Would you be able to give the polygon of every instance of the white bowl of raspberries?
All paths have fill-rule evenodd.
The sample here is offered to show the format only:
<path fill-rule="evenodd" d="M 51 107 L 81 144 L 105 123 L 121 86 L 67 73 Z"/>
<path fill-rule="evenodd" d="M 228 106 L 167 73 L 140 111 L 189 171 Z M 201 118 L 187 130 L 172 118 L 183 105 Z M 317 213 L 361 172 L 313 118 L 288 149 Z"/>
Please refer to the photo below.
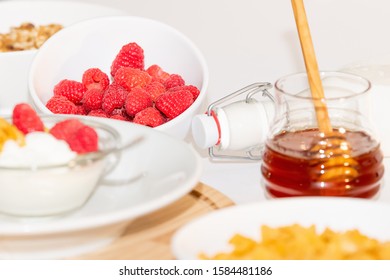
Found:
<path fill-rule="evenodd" d="M 200 51 L 190 40 L 177 30 L 163 23 L 146 18 L 127 16 L 113 16 L 83 21 L 63 29 L 48 40 L 37 53 L 31 67 L 29 79 L 29 88 L 32 101 L 39 111 L 46 113 L 83 115 L 115 119 L 152 127 L 183 140 L 188 134 L 193 116 L 199 112 L 205 99 L 208 82 L 208 68 Z"/>

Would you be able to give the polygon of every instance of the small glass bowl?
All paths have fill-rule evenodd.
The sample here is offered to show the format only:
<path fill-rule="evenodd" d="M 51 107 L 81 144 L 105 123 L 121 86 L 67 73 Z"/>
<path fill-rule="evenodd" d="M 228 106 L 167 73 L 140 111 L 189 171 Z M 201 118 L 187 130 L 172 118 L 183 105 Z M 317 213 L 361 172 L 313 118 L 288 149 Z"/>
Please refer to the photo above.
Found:
<path fill-rule="evenodd" d="M 17 216 L 28 217 L 51 216 L 65 213 L 76 209 L 84 205 L 92 195 L 101 179 L 114 168 L 118 160 L 118 155 L 114 161 L 113 157 L 104 157 L 99 158 L 88 161 L 74 161 L 70 164 L 55 165 L 49 166 L 10 167 L 0 166 L 0 212 L 6 214 Z M 83 123 L 94 128 L 98 134 L 99 140 L 98 146 L 100 151 L 103 152 L 109 149 L 118 148 L 120 145 L 120 134 L 113 128 L 105 124 L 76 116 L 46 115 L 40 117 L 48 129 L 58 122 L 67 119 L 78 119 Z"/>

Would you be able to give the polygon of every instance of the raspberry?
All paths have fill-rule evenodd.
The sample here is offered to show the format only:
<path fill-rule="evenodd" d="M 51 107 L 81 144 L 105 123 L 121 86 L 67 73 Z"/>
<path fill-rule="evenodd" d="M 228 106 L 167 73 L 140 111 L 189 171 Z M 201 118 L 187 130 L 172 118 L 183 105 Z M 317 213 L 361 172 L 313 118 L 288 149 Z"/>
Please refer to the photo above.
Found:
<path fill-rule="evenodd" d="M 76 105 L 63 96 L 52 96 L 48 101 L 45 106 L 52 112 L 56 114 L 74 114 L 78 111 Z"/>
<path fill-rule="evenodd" d="M 176 74 L 172 74 L 164 81 L 164 85 L 167 90 L 172 88 L 180 86 L 184 86 L 185 85 L 185 81 L 184 80 L 180 75 Z"/>
<path fill-rule="evenodd" d="M 111 84 L 105 92 L 103 98 L 102 104 L 102 108 L 109 116 L 115 108 L 122 108 L 124 105 L 126 97 L 128 93 L 124 88 L 116 84 Z"/>
<path fill-rule="evenodd" d="M 153 81 L 145 87 L 145 89 L 152 99 L 152 101 L 156 101 L 158 97 L 166 91 L 166 90 L 163 84 L 157 81 Z"/>
<path fill-rule="evenodd" d="M 44 125 L 41 119 L 30 105 L 25 103 L 20 103 L 15 106 L 13 110 L 12 119 L 13 124 L 22 132 L 25 134 L 36 131 L 44 131 Z"/>
<path fill-rule="evenodd" d="M 111 113 L 111 114 L 110 118 L 117 119 L 121 119 L 123 118 L 127 120 L 128 121 L 130 121 L 131 120 L 129 116 L 127 115 L 126 110 L 123 106 L 122 108 L 118 108 L 113 110 Z"/>
<path fill-rule="evenodd" d="M 170 119 L 172 119 L 176 117 L 186 110 L 193 102 L 193 97 L 190 91 L 186 90 L 178 90 L 170 92 L 169 91 L 163 94 L 156 100 L 155 107 L 167 117 Z"/>
<path fill-rule="evenodd" d="M 106 112 L 102 109 L 96 109 L 98 110 L 93 110 L 88 113 L 87 115 L 89 116 L 98 117 L 102 117 L 107 118 L 108 116 Z"/>
<path fill-rule="evenodd" d="M 84 125 L 80 128 L 67 139 L 67 143 L 68 143 L 72 151 L 74 151 L 78 153 L 79 154 L 91 152 L 94 152 L 98 150 L 98 136 L 95 130 L 91 127 Z"/>
<path fill-rule="evenodd" d="M 51 128 L 49 132 L 55 137 L 58 139 L 67 141 L 77 130 L 84 126 L 82 122 L 77 119 L 66 119 L 68 120 L 61 121 L 57 123 Z"/>
<path fill-rule="evenodd" d="M 88 89 L 96 88 L 98 89 L 105 90 L 108 86 L 110 82 L 108 76 L 108 75 L 103 72 L 98 68 L 90 68 L 83 73 L 82 80 L 83 85 Z"/>
<path fill-rule="evenodd" d="M 128 119 L 122 115 L 116 114 L 115 115 L 111 115 L 110 118 L 113 119 L 125 121 L 128 121 Z"/>
<path fill-rule="evenodd" d="M 50 133 L 58 139 L 66 141 L 69 145 L 72 150 L 78 153 L 83 153 L 97 151 L 98 147 L 98 137 L 96 131 L 92 128 L 84 124 L 77 119 L 66 119 L 68 120 L 61 121 L 57 123 L 50 129 Z"/>
<path fill-rule="evenodd" d="M 151 77 L 157 80 L 160 80 L 165 81 L 170 75 L 170 74 L 166 72 L 158 65 L 154 64 L 154 65 L 149 66 L 146 71 Z"/>
<path fill-rule="evenodd" d="M 74 112 L 74 114 L 79 115 L 86 115 L 87 113 L 84 107 L 82 106 L 84 105 L 76 105 L 75 104 L 76 108 Z"/>
<path fill-rule="evenodd" d="M 90 112 L 89 111 L 98 109 L 102 108 L 103 97 L 104 95 L 104 90 L 96 88 L 91 88 L 87 90 L 87 91 L 84 95 L 83 102 L 83 106 L 86 112 Z"/>
<path fill-rule="evenodd" d="M 122 115 L 126 114 L 126 112 L 124 108 L 118 108 L 114 109 L 111 113 L 111 115 Z"/>
<path fill-rule="evenodd" d="M 86 91 L 86 87 L 81 83 L 76 81 L 66 79 L 61 81 L 54 87 L 54 95 L 57 96 L 63 96 L 67 98 L 70 101 L 75 104 L 77 104 L 81 102 Z"/>
<path fill-rule="evenodd" d="M 183 86 L 175 87 L 168 90 L 171 91 L 182 90 L 182 89 L 190 91 L 192 93 L 194 101 L 199 95 L 200 93 L 200 91 L 196 86 L 190 85 L 185 85 Z"/>
<path fill-rule="evenodd" d="M 158 110 L 153 107 L 149 107 L 137 113 L 134 118 L 133 122 L 151 127 L 155 127 L 160 125 L 164 123 L 165 121 L 164 117 L 161 114 Z"/>
<path fill-rule="evenodd" d="M 114 77 L 114 82 L 129 91 L 133 88 L 138 87 L 144 87 L 149 84 L 152 80 L 152 77 L 146 72 L 138 69 L 127 67 L 121 67 L 116 73 Z"/>
<path fill-rule="evenodd" d="M 123 46 L 117 55 L 113 62 L 111 66 L 111 75 L 114 77 L 118 69 L 122 67 L 130 67 L 138 69 L 144 69 L 144 52 L 142 48 L 138 45 L 136 43 L 132 42 Z"/>
<path fill-rule="evenodd" d="M 193 99 L 196 100 L 200 93 L 200 91 L 196 86 L 190 85 L 186 85 L 184 86 L 183 87 L 183 88 L 189 90 L 193 96 Z"/>
<path fill-rule="evenodd" d="M 129 116 L 132 117 L 139 112 L 148 107 L 151 107 L 153 104 L 152 100 L 148 93 L 144 89 L 138 88 L 133 88 L 135 89 L 131 90 L 126 99 L 125 106 L 126 111 Z"/>

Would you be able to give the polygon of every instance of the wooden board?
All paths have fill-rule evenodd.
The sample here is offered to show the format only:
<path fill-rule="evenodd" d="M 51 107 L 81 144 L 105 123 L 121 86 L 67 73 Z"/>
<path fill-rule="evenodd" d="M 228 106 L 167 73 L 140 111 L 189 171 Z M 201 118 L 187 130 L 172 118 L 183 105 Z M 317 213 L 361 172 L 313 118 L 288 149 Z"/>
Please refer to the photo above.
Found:
<path fill-rule="evenodd" d="M 174 259 L 170 249 L 170 241 L 173 234 L 176 230 L 189 221 L 202 215 L 221 208 L 235 204 L 228 198 L 216 190 L 200 182 L 191 192 L 181 199 L 174 203 L 166 207 L 148 215 L 139 218 L 130 223 L 127 229 L 123 235 L 109 246 L 98 251 L 81 256 L 73 259 L 105 260 L 132 259 Z"/>

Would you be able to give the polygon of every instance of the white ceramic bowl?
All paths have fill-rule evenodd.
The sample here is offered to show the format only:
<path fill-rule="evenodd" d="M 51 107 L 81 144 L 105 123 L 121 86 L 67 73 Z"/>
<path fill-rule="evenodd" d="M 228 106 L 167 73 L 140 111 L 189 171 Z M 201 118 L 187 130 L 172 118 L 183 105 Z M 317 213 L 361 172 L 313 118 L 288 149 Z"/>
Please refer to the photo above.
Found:
<path fill-rule="evenodd" d="M 106 156 L 91 160 L 73 160 L 69 163 L 42 166 L 38 165 L 14 167 L 4 165 L 0 165 L 0 213 L 26 217 L 51 216 L 65 213 L 83 206 L 93 193 L 100 180 L 115 164 L 119 158 Z M 120 146 L 120 136 L 118 132 L 110 126 L 88 120 L 82 120 L 82 122 L 94 128 L 98 135 L 99 139 L 99 151 L 103 152 Z M 41 116 L 41 118 L 48 129 L 58 122 L 66 119 L 77 118 L 75 117 L 55 115 Z M 78 156 L 79 159 L 83 159 L 83 157 Z"/>
<path fill-rule="evenodd" d="M 179 116 L 156 128 L 181 140 L 188 134 L 193 116 L 198 113 L 205 98 L 208 81 L 208 68 L 200 51 L 190 40 L 177 30 L 163 23 L 146 18 L 126 16 L 115 16 L 88 20 L 80 22 L 58 32 L 41 47 L 32 64 L 29 79 L 29 89 L 32 99 L 38 110 L 47 113 L 52 113 L 44 106 L 53 93 L 53 87 L 64 78 L 80 81 L 84 71 L 89 68 L 96 67 L 109 74 L 112 61 L 123 45 L 134 41 L 143 48 L 145 57 L 145 67 L 156 64 L 163 68 L 166 72 L 180 74 L 187 83 L 196 86 L 200 91 L 199 96 L 191 106 Z"/>
<path fill-rule="evenodd" d="M 25 22 L 30 22 L 36 25 L 44 25 L 52 23 L 57 23 L 66 26 L 82 20 L 101 16 L 124 15 L 123 11 L 98 5 L 69 1 L 0 1 L 0 33 L 8 33 L 11 27 L 19 26 Z M 28 100 L 28 80 L 29 68 L 34 57 L 37 52 L 36 50 L 28 50 L 26 51 L 10 52 L 0 53 L 0 87 L 2 94 L 0 96 L 0 113 L 5 114 L 9 114 L 16 103 L 24 102 Z"/>
<path fill-rule="evenodd" d="M 382 242 L 390 241 L 390 221 L 387 216 L 390 211 L 390 204 L 369 200 L 348 198 L 300 197 L 302 198 L 286 198 L 263 202 L 234 206 L 219 210 L 203 216 L 188 223 L 176 232 L 171 243 L 173 255 L 178 259 L 198 259 L 200 254 L 204 253 L 208 256 L 213 256 L 220 252 L 231 252 L 233 247 L 228 241 L 236 234 L 241 234 L 257 241 L 261 241 L 261 233 L 260 229 L 263 224 L 274 228 L 296 224 L 306 227 L 315 225 L 319 234 L 327 227 L 337 232 L 343 232 L 356 229 L 366 236 L 377 239 Z"/>

